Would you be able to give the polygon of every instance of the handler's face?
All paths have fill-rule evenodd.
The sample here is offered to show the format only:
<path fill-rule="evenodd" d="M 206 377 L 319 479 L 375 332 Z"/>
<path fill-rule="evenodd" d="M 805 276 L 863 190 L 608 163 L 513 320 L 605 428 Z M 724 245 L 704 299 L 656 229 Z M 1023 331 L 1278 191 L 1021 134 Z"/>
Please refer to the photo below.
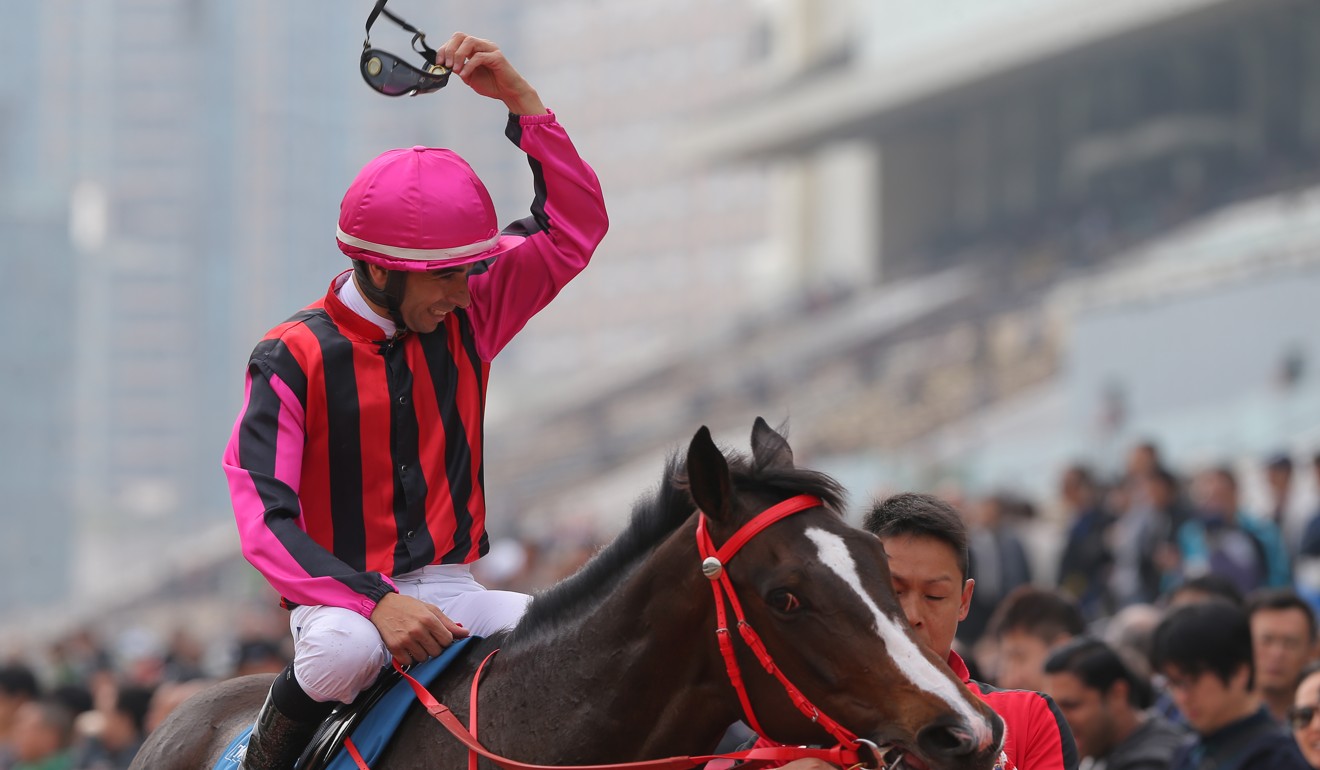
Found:
<path fill-rule="evenodd" d="M 947 658 L 952 647 L 958 624 L 967 615 L 975 581 L 963 579 L 956 554 L 952 546 L 934 537 L 919 535 L 901 535 L 881 539 L 888 558 L 894 592 L 918 638 L 941 658 Z"/>

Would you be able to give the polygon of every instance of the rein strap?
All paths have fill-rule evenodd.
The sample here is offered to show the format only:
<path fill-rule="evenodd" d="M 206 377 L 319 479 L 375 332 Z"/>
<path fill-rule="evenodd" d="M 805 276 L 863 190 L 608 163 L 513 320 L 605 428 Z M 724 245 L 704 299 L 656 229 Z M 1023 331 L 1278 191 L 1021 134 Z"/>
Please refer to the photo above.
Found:
<path fill-rule="evenodd" d="M 839 746 L 829 749 L 814 749 L 798 747 L 764 747 L 718 755 L 683 756 L 626 763 L 595 765 L 542 765 L 519 762 L 496 754 L 483 747 L 448 707 L 438 702 L 426 687 L 398 666 L 397 661 L 393 666 L 408 683 L 426 710 L 468 748 L 474 762 L 478 754 L 506 770 L 688 770 L 701 767 L 714 760 L 725 759 L 760 764 L 780 764 L 801 758 L 813 758 L 844 767 L 852 767 L 860 762 L 858 751 Z M 360 770 L 371 770 L 354 749 L 350 749 L 350 754 Z"/>

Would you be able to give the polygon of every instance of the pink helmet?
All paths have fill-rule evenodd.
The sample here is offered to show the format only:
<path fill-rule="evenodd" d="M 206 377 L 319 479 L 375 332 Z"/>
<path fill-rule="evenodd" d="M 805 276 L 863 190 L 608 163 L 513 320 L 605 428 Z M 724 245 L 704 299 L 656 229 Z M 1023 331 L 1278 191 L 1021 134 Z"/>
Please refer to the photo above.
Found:
<path fill-rule="evenodd" d="M 523 236 L 501 235 L 490 195 L 471 167 L 458 155 L 447 149 L 420 147 L 390 150 L 376 157 L 361 170 L 342 199 L 337 235 L 340 250 L 351 258 L 369 262 L 390 270 L 425 271 L 453 267 L 489 259 L 512 249 L 524 240 Z"/>

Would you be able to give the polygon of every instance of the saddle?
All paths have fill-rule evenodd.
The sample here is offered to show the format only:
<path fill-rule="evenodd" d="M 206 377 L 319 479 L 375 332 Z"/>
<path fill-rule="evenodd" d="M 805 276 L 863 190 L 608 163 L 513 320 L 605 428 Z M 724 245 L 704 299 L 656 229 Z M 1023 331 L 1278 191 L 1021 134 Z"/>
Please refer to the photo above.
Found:
<path fill-rule="evenodd" d="M 380 757 L 410 708 L 417 703 L 416 696 L 408 683 L 392 667 L 384 669 L 374 684 L 358 696 L 352 703 L 337 706 L 320 726 L 295 766 L 296 770 L 357 770 L 357 764 L 344 748 L 345 740 L 351 737 L 363 760 L 369 765 Z M 467 637 L 452 643 L 440 656 L 409 668 L 408 674 L 424 685 L 430 685 L 437 676 L 463 655 L 470 643 L 481 637 Z M 234 739 L 212 770 L 237 770 L 251 733 L 250 727 Z"/>

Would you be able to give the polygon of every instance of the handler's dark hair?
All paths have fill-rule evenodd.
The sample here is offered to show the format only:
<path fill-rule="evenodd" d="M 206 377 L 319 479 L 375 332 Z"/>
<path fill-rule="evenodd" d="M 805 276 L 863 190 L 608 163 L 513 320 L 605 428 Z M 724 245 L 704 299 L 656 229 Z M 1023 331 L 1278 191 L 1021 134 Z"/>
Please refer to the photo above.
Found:
<path fill-rule="evenodd" d="M 935 496 L 917 493 L 901 493 L 876 503 L 864 519 L 863 528 L 881 538 L 909 535 L 930 537 L 944 542 L 950 546 L 956 554 L 962 579 L 967 579 L 969 570 L 968 533 L 966 524 L 958 513 L 950 504 Z"/>
<path fill-rule="evenodd" d="M 1152 703 L 1151 684 L 1135 674 L 1114 649 L 1104 642 L 1092 636 L 1081 636 L 1067 642 L 1050 653 L 1045 662 L 1043 669 L 1046 674 L 1068 673 L 1074 676 L 1086 687 L 1104 694 L 1109 692 L 1117 681 L 1127 682 L 1127 703 L 1138 709 L 1144 709 Z"/>
<path fill-rule="evenodd" d="M 1152 665 L 1154 671 L 1164 673 L 1170 665 L 1192 677 L 1211 671 L 1225 684 L 1244 666 L 1248 669 L 1247 689 L 1254 687 L 1254 666 L 1249 617 L 1244 609 L 1227 601 L 1212 599 L 1178 607 L 1169 613 L 1156 629 L 1152 644 Z"/>

